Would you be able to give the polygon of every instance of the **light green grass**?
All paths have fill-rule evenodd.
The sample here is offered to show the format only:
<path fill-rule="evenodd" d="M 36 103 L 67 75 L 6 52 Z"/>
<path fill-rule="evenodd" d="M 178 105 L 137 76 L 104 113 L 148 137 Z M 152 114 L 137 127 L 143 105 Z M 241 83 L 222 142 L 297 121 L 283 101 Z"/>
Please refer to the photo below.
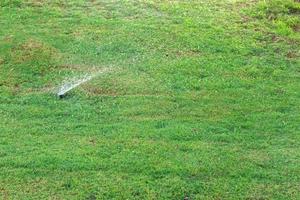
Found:
<path fill-rule="evenodd" d="M 213 199 L 300 199 L 300 104 L 299 33 L 297 27 L 297 13 L 281 10 L 275 21 L 269 18 L 268 11 L 277 11 L 269 1 L 257 3 L 253 1 L 209 0 L 169 1 L 165 0 L 115 1 L 74 1 L 5 0 L 0 3 L 0 199 Z M 73 90 L 65 99 L 59 100 L 53 92 L 66 78 L 86 73 L 92 73 L 108 67 L 112 70 Z"/>

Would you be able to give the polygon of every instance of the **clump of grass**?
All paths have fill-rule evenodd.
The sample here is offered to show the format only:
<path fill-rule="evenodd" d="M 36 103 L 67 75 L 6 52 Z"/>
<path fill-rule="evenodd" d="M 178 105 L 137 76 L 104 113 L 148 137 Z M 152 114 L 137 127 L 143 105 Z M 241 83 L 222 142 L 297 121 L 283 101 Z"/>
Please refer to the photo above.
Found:
<path fill-rule="evenodd" d="M 264 19 L 270 21 L 271 21 L 274 26 L 276 32 L 281 35 L 287 36 L 291 35 L 296 32 L 299 32 L 300 18 L 299 16 L 300 12 L 300 3 L 299 1 L 291 0 L 263 0 L 265 1 L 261 1 L 257 4 L 257 8 L 254 13 L 254 16 L 260 19 Z"/>

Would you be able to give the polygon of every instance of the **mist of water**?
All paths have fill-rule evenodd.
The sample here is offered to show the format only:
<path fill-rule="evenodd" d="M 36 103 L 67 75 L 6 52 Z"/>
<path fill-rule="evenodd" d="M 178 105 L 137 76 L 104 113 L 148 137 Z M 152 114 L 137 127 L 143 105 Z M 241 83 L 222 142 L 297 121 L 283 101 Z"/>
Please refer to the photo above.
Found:
<path fill-rule="evenodd" d="M 65 95 L 66 93 L 82 84 L 88 81 L 102 73 L 103 73 L 108 70 L 103 70 L 98 72 L 93 74 L 94 75 L 86 74 L 86 75 L 71 79 L 66 80 L 60 87 L 58 90 L 57 95 L 60 96 L 60 97 Z"/>

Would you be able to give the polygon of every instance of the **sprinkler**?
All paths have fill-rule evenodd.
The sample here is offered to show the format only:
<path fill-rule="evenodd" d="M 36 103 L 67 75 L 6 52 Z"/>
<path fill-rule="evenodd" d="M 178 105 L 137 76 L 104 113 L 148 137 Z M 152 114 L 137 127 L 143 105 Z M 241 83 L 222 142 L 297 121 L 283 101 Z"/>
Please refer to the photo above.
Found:
<path fill-rule="evenodd" d="M 69 91 L 88 81 L 102 73 L 106 72 L 108 70 L 106 69 L 101 70 L 103 71 L 98 71 L 98 72 L 92 75 L 87 74 L 81 77 L 76 78 L 74 79 L 68 80 L 63 83 L 59 89 L 57 93 L 57 95 L 59 99 L 63 99 Z"/>
<path fill-rule="evenodd" d="M 59 99 L 61 99 L 65 97 L 65 95 L 63 94 L 58 94 Z"/>
<path fill-rule="evenodd" d="M 78 79 L 70 80 L 68 81 L 70 82 L 65 82 L 60 88 L 57 94 L 57 95 L 59 98 L 60 99 L 64 98 L 69 91 L 75 88 L 83 83 L 84 83 L 88 81 L 93 77 L 88 75 L 87 75 Z"/>

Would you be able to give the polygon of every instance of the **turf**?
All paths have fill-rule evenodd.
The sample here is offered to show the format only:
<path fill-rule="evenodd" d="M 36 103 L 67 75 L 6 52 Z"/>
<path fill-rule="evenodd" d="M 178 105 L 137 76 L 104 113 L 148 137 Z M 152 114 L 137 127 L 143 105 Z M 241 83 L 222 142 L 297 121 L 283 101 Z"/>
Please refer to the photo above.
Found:
<path fill-rule="evenodd" d="M 300 106 L 299 15 L 297 2 L 276 9 L 278 4 L 266 4 L 271 1 L 197 0 L 182 1 L 152 0 L 126 1 L 118 0 L 89 1 L 34 0 L 1 0 L 0 6 L 0 199 L 224 199 L 300 199 Z M 72 91 L 63 99 L 58 99 L 54 92 L 64 79 L 87 73 L 92 74 L 109 67 L 109 73 L 102 74 Z M 274 10 L 275 15 L 268 13 Z"/>

